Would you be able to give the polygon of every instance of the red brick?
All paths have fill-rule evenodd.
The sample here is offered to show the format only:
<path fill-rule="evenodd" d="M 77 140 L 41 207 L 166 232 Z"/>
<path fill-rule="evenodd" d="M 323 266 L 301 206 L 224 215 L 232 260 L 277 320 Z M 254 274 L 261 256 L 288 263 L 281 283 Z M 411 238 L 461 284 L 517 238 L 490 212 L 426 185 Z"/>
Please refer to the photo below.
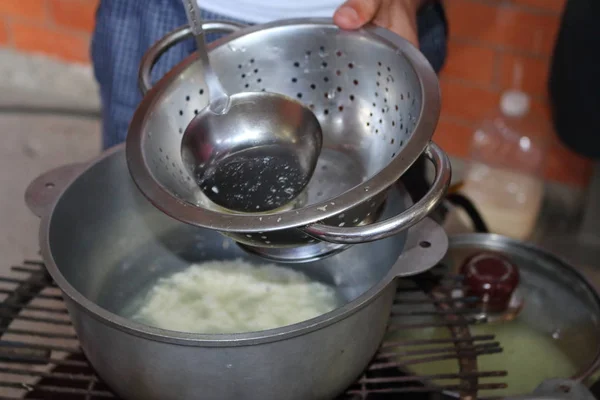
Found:
<path fill-rule="evenodd" d="M 49 9 L 51 18 L 57 25 L 82 31 L 89 33 L 91 33 L 94 27 L 95 21 L 95 14 L 98 4 L 98 0 L 49 0 Z"/>
<path fill-rule="evenodd" d="M 0 0 L 0 16 L 11 17 L 15 17 L 39 21 L 44 21 L 47 17 L 45 0 Z"/>
<path fill-rule="evenodd" d="M 443 70 L 443 76 L 465 80 L 482 85 L 491 85 L 494 77 L 494 66 L 496 54 L 494 50 L 486 47 L 461 43 L 457 43 L 451 40 L 448 44 L 448 58 Z"/>
<path fill-rule="evenodd" d="M 22 51 L 35 52 L 44 54 L 68 61 L 87 63 L 89 62 L 89 37 L 79 34 L 74 34 L 55 28 L 41 27 L 35 24 L 20 22 L 12 22 L 11 27 L 13 41 L 15 48 Z"/>
<path fill-rule="evenodd" d="M 450 25 L 450 34 L 458 38 L 465 38 L 500 46 L 506 47 L 538 54 L 550 54 L 553 48 L 555 38 L 559 24 L 559 16 L 546 13 L 529 12 L 521 8 L 508 5 L 504 3 L 496 6 L 488 3 L 482 3 L 469 0 L 454 0 L 445 2 Z"/>
<path fill-rule="evenodd" d="M 518 88 L 534 95 L 547 96 L 547 86 L 549 75 L 549 59 L 545 58 L 521 56 L 509 53 L 502 54 L 501 69 L 501 88 Z"/>
<path fill-rule="evenodd" d="M 553 12 L 557 13 L 561 13 L 565 6 L 567 0 L 511 0 L 515 4 L 525 6 L 541 10 Z"/>
<path fill-rule="evenodd" d="M 442 115 L 453 117 L 458 117 L 475 123 L 488 115 L 499 107 L 499 93 L 492 90 L 469 86 L 462 83 L 442 78 L 440 82 L 442 95 Z"/>
<path fill-rule="evenodd" d="M 456 157 L 467 158 L 474 129 L 467 124 L 460 123 L 450 118 L 446 118 L 442 117 L 435 132 L 433 139 L 440 147 L 450 155 Z"/>
<path fill-rule="evenodd" d="M 6 23 L 3 19 L 0 19 L 0 45 L 7 45 L 9 42 L 9 38 L 8 29 Z"/>

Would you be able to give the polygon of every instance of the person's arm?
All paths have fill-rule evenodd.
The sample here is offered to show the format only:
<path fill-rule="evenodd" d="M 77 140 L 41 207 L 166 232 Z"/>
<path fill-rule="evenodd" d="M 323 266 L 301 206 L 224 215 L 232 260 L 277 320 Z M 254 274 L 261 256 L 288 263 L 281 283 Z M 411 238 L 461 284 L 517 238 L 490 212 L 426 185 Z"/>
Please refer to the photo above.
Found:
<path fill-rule="evenodd" d="M 350 30 L 357 29 L 370 22 L 393 31 L 418 46 L 417 21 L 417 13 L 421 7 L 432 0 L 348 0 L 338 8 L 334 15 L 334 21 L 340 28 Z"/>

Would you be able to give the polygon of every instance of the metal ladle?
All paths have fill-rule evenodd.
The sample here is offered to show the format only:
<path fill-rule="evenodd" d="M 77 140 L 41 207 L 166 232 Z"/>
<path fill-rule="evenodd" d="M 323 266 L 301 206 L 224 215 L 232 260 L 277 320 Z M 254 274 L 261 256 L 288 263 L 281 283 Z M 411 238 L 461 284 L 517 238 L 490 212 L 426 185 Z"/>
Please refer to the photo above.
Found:
<path fill-rule="evenodd" d="M 210 99 L 209 104 L 195 116 L 184 132 L 181 150 L 184 163 L 206 196 L 217 205 L 236 212 L 263 212 L 281 208 L 296 198 L 306 187 L 314 171 L 322 147 L 322 133 L 320 125 L 314 114 L 300 103 L 283 95 L 265 92 L 245 92 L 228 95 L 211 66 L 206 46 L 199 5 L 196 0 L 183 0 L 191 29 L 196 39 L 197 49 Z"/>

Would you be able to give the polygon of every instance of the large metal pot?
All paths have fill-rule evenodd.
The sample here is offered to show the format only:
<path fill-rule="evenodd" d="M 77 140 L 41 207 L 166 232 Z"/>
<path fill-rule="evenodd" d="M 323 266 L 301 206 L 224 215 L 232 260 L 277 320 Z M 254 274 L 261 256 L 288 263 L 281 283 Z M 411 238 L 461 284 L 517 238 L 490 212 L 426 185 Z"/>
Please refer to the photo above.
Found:
<path fill-rule="evenodd" d="M 40 233 L 41 248 L 48 270 L 63 292 L 65 301 L 84 352 L 103 380 L 122 398 L 143 400 L 196 399 L 200 392 L 203 399 L 325 399 L 335 397 L 359 376 L 376 351 L 385 332 L 396 288 L 395 277 L 417 273 L 432 266 L 442 258 L 447 248 L 447 237 L 441 228 L 427 218 L 406 232 L 380 241 L 354 246 L 345 251 L 319 261 L 288 266 L 303 271 L 314 278 L 335 286 L 347 302 L 344 306 L 314 319 L 282 328 L 252 333 L 220 335 L 191 334 L 157 329 L 133 322 L 119 315 L 125 302 L 160 276 L 185 268 L 191 262 L 213 259 L 254 258 L 218 232 L 189 225 L 170 218 L 153 207 L 135 186 L 128 172 L 123 146 L 104 154 L 90 164 L 68 166 L 51 171 L 35 180 L 28 189 L 25 199 L 33 212 L 42 218 Z M 411 205 L 402 188 L 391 191 L 383 216 L 394 215 Z"/>

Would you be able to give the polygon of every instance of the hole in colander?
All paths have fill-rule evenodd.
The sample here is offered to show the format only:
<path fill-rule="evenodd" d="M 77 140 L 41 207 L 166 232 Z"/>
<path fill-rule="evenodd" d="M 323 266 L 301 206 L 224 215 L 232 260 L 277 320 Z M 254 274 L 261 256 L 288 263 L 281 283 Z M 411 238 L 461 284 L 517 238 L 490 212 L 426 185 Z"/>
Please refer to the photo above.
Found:
<path fill-rule="evenodd" d="M 378 128 L 377 130 L 376 128 L 375 133 L 378 134 L 379 132 Z"/>
<path fill-rule="evenodd" d="M 314 110 L 315 106 L 314 104 L 310 104 L 309 107 L 309 109 Z"/>
<path fill-rule="evenodd" d="M 296 79 L 295 77 L 290 80 L 294 83 L 298 82 L 297 81 L 297 77 Z"/>
<path fill-rule="evenodd" d="M 375 94 L 375 97 L 379 97 L 379 96 L 378 92 L 373 93 Z"/>
<path fill-rule="evenodd" d="M 262 81 L 261 77 L 260 79 L 259 77 L 257 80 L 257 83 L 261 83 Z"/>
<path fill-rule="evenodd" d="M 196 108 L 194 111 L 195 116 L 196 114 L 197 116 L 199 112 Z"/>
<path fill-rule="evenodd" d="M 403 130 L 404 128 L 402 122 L 400 125 L 400 130 Z"/>
<path fill-rule="evenodd" d="M 326 116 L 329 112 L 329 110 L 328 109 L 324 109 L 324 111 L 323 111 Z"/>
<path fill-rule="evenodd" d="M 299 67 L 300 65 L 300 63 L 299 62 L 295 62 L 294 65 L 295 67 Z"/>
<path fill-rule="evenodd" d="M 337 89 L 338 92 L 342 92 L 342 87 L 338 86 Z"/>
<path fill-rule="evenodd" d="M 311 83 L 310 88 L 314 90 L 315 88 L 316 90 L 316 85 L 314 84 L 312 84 Z"/>
<path fill-rule="evenodd" d="M 306 56 L 311 56 L 312 52 L 309 50 L 308 49 L 305 53 Z"/>
<path fill-rule="evenodd" d="M 404 96 L 401 92 L 400 97 L 401 98 L 399 99 L 404 100 Z"/>
<path fill-rule="evenodd" d="M 366 122 L 366 125 L 367 127 L 370 126 L 370 122 Z"/>
<path fill-rule="evenodd" d="M 183 116 L 183 110 L 179 110 L 179 115 L 182 116 Z"/>
<path fill-rule="evenodd" d="M 399 110 L 399 106 L 397 105 L 395 105 L 395 110 L 398 111 Z"/>
<path fill-rule="evenodd" d="M 382 122 L 382 119 L 379 119 L 379 123 L 382 124 L 383 120 Z"/>
<path fill-rule="evenodd" d="M 348 66 L 350 69 L 353 69 L 354 67 L 353 63 L 349 63 Z"/>
<path fill-rule="evenodd" d="M 376 85 L 377 86 L 378 86 L 379 88 L 380 84 L 377 80 Z"/>
<path fill-rule="evenodd" d="M 381 76 L 381 74 L 378 70 L 377 75 L 380 76 Z"/>
<path fill-rule="evenodd" d="M 321 191 L 320 191 L 316 193 L 317 197 L 319 197 L 323 196 L 323 192 Z"/>
<path fill-rule="evenodd" d="M 391 158 L 394 158 L 396 155 L 396 153 L 393 153 Z"/>
<path fill-rule="evenodd" d="M 242 69 L 242 65 L 240 63 L 238 66 L 238 69 Z"/>
<path fill-rule="evenodd" d="M 259 70 L 258 69 L 254 69 L 254 72 L 255 74 L 259 72 Z"/>
<path fill-rule="evenodd" d="M 395 126 L 395 121 L 392 121 L 392 126 Z"/>
<path fill-rule="evenodd" d="M 181 135 L 183 132 L 183 128 L 179 128 L 179 130 L 178 130 Z"/>
<path fill-rule="evenodd" d="M 47 182 L 45 185 L 45 186 L 47 189 L 51 189 L 55 187 L 55 184 L 52 182 Z"/>
<path fill-rule="evenodd" d="M 353 79 L 353 84 L 356 85 L 360 84 L 359 83 L 359 81 L 355 79 L 354 81 Z"/>
<path fill-rule="evenodd" d="M 267 90 L 264 88 L 262 88 L 261 91 L 264 92 Z"/>
<path fill-rule="evenodd" d="M 354 101 L 355 98 L 354 95 L 350 95 L 349 97 L 351 101 Z"/>
<path fill-rule="evenodd" d="M 393 144 L 395 143 L 395 139 L 393 137 L 390 142 L 390 144 L 394 145 Z"/>
<path fill-rule="evenodd" d="M 329 81 L 329 78 L 328 77 L 324 77 L 324 81 L 327 82 Z"/>
<path fill-rule="evenodd" d="M 244 72 L 241 76 L 242 78 L 246 78 L 246 74 Z"/>
<path fill-rule="evenodd" d="M 341 71 L 340 70 L 336 70 L 336 75 L 339 76 L 341 75 Z"/>
<path fill-rule="evenodd" d="M 339 111 L 342 112 L 344 108 L 343 104 L 342 106 L 341 104 L 338 108 Z"/>
<path fill-rule="evenodd" d="M 249 85 L 247 82 L 245 85 L 245 88 L 248 88 L 249 86 Z"/>
<path fill-rule="evenodd" d="M 420 247 L 424 248 L 428 248 L 431 247 L 431 243 L 427 241 L 422 241 L 419 243 Z"/>
<path fill-rule="evenodd" d="M 302 93 L 297 93 L 297 98 L 300 98 L 298 99 L 302 98 Z"/>
<path fill-rule="evenodd" d="M 343 53 L 342 52 L 338 50 L 336 53 L 336 54 L 338 57 L 342 56 Z"/>
<path fill-rule="evenodd" d="M 200 95 L 203 95 L 204 93 L 204 89 L 200 89 L 199 92 Z"/>
<path fill-rule="evenodd" d="M 378 65 L 379 66 L 380 66 L 381 68 L 382 64 L 379 60 Z"/>
<path fill-rule="evenodd" d="M 252 58 L 251 60 L 250 58 L 250 62 L 252 65 L 255 61 L 256 60 Z"/>
<path fill-rule="evenodd" d="M 163 150 L 162 148 L 161 148 L 159 148 L 159 152 L 161 152 L 162 154 Z"/>
<path fill-rule="evenodd" d="M 190 96 L 186 96 L 186 101 L 190 101 Z"/>

